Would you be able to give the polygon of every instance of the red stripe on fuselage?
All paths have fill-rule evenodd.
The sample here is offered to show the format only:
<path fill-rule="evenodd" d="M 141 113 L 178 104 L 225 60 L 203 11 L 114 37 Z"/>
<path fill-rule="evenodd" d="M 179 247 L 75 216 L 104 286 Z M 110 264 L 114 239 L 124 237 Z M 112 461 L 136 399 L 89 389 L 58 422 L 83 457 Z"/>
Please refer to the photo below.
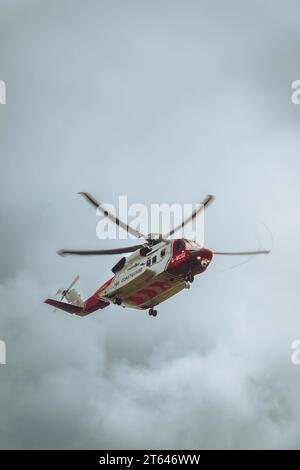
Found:
<path fill-rule="evenodd" d="M 157 287 L 161 289 L 161 291 L 165 291 L 169 289 L 170 288 L 170 284 L 168 282 L 162 281 L 158 281 L 151 283 L 150 287 Z"/>
<path fill-rule="evenodd" d="M 84 305 L 84 311 L 91 313 L 99 309 L 102 309 L 108 306 L 109 304 L 109 302 L 108 302 L 103 299 L 101 299 L 95 295 L 94 295 L 89 298 L 86 301 Z"/>
<path fill-rule="evenodd" d="M 96 291 L 95 295 L 98 295 L 102 293 L 112 282 L 114 278 L 113 276 L 112 278 L 111 278 L 106 282 Z"/>
<path fill-rule="evenodd" d="M 144 299 L 143 297 L 135 296 L 131 296 L 127 298 L 126 301 L 134 303 L 138 305 L 144 303 Z"/>
<path fill-rule="evenodd" d="M 145 288 L 140 290 L 139 289 L 138 294 L 143 294 L 149 297 L 150 299 L 156 297 L 157 293 L 154 289 L 149 288 Z"/>

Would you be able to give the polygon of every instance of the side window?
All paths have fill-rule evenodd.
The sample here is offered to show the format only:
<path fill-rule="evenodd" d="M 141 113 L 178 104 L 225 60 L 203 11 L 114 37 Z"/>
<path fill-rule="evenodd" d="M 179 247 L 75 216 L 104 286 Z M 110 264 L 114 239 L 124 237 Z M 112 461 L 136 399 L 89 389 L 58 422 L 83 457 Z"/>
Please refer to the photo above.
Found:
<path fill-rule="evenodd" d="M 157 261 L 157 256 L 153 256 L 152 259 L 152 265 L 156 263 Z"/>
<path fill-rule="evenodd" d="M 160 253 L 161 258 L 163 258 L 164 257 L 166 253 L 166 249 L 162 249 Z"/>
<path fill-rule="evenodd" d="M 151 258 L 148 258 L 146 264 L 148 266 L 152 265 L 151 264 Z"/>

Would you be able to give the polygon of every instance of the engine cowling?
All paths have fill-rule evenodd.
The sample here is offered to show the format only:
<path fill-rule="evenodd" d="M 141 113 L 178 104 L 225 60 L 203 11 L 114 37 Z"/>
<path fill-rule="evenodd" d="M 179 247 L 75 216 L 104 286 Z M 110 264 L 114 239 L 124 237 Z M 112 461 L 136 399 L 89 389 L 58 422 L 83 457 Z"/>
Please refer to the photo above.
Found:
<path fill-rule="evenodd" d="M 147 246 L 140 248 L 140 255 L 144 257 L 148 255 L 147 254 L 151 251 L 151 248 Z"/>
<path fill-rule="evenodd" d="M 126 257 L 123 257 L 123 259 L 122 257 L 114 267 L 113 265 L 112 272 L 115 274 L 121 270 L 124 266 L 126 262 Z"/>

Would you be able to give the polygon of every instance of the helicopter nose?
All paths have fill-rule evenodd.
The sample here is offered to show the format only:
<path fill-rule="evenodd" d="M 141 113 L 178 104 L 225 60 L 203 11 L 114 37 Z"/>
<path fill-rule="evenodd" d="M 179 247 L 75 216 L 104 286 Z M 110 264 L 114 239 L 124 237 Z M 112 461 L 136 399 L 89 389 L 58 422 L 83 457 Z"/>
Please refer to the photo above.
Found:
<path fill-rule="evenodd" d="M 213 257 L 213 253 L 212 251 L 205 248 L 201 248 L 198 252 L 197 259 L 200 263 L 203 268 L 207 268 L 211 261 Z"/>

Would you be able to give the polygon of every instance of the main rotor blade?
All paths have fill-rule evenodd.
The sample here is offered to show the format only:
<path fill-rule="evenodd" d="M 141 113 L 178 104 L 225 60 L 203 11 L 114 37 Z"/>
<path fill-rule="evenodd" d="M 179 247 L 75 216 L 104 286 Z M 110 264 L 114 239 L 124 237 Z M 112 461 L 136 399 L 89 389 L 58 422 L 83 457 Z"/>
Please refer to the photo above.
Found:
<path fill-rule="evenodd" d="M 112 255 L 117 254 L 130 253 L 136 251 L 136 250 L 141 248 L 145 245 L 139 244 L 141 245 L 136 245 L 129 247 L 101 250 L 74 250 L 62 249 L 57 252 L 60 256 L 75 255 L 85 256 L 85 255 L 89 256 L 96 255 Z"/>
<path fill-rule="evenodd" d="M 147 239 L 147 236 L 146 236 L 130 226 L 130 225 L 126 224 L 121 220 L 117 217 L 112 214 L 100 203 L 89 193 L 85 192 L 79 192 L 80 196 L 81 195 L 91 204 L 97 209 L 99 209 L 104 215 L 107 218 L 118 226 L 119 226 L 127 232 L 137 238 L 142 238 Z"/>
<path fill-rule="evenodd" d="M 256 255 L 265 254 L 269 254 L 270 252 L 270 250 L 257 250 L 259 251 L 254 251 L 236 252 L 223 252 L 213 251 L 213 254 L 216 255 L 220 255 L 239 256 Z"/>
<path fill-rule="evenodd" d="M 181 229 L 187 224 L 193 220 L 202 210 L 207 208 L 210 203 L 214 201 L 214 199 L 215 199 L 213 195 L 207 195 L 203 201 L 202 201 L 200 206 L 195 209 L 194 212 L 179 225 L 173 229 L 167 234 L 164 235 L 163 238 L 168 238 L 171 236 L 180 229 Z"/>

